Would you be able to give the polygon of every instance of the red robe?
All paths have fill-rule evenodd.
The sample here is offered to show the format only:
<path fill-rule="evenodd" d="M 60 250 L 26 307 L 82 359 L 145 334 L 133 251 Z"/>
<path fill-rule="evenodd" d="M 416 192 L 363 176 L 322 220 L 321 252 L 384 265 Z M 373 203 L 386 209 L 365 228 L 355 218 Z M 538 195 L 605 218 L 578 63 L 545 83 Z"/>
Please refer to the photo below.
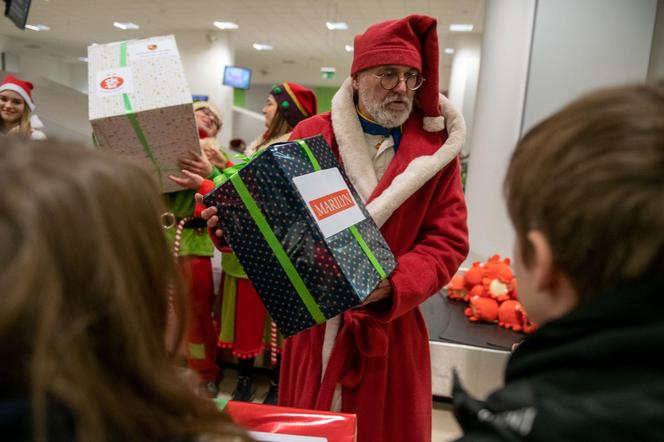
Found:
<path fill-rule="evenodd" d="M 405 124 L 400 146 L 394 158 L 377 184 L 365 181 L 363 177 L 371 173 L 362 154 L 364 139 L 351 102 L 352 93 L 347 83 L 347 95 L 341 106 L 336 96 L 331 112 L 313 117 L 299 123 L 291 135 L 292 139 L 322 134 L 330 145 L 360 194 L 370 192 L 368 208 L 381 227 L 381 231 L 398 261 L 398 267 L 389 278 L 393 289 L 392 297 L 344 313 L 323 379 L 322 355 L 325 330 L 325 324 L 307 330 L 287 339 L 282 362 L 279 405 L 329 411 L 337 382 L 343 386 L 341 412 L 358 414 L 358 442 L 398 441 L 431 442 L 431 370 L 427 329 L 418 306 L 450 280 L 468 253 L 466 213 L 457 154 L 465 132 L 461 116 L 449 108 L 447 115 L 451 143 L 445 144 L 447 132 L 425 132 L 422 128 L 422 115 L 416 110 Z M 372 213 L 372 204 L 375 200 L 376 214 Z M 419 181 L 416 188 L 408 185 Z"/>

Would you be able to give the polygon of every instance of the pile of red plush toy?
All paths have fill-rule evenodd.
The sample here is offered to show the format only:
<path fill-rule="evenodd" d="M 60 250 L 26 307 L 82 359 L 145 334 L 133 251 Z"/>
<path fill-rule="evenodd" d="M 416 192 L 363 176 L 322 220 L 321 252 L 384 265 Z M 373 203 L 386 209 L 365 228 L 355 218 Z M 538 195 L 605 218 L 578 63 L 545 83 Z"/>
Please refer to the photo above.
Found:
<path fill-rule="evenodd" d="M 481 321 L 495 323 L 502 327 L 520 332 L 531 333 L 538 327 L 529 320 L 523 306 L 518 302 L 517 287 L 517 282 L 510 267 L 510 262 L 509 258 L 500 259 L 500 255 L 494 255 L 486 263 L 474 262 L 469 270 L 462 275 L 458 274 L 452 278 L 448 286 L 448 299 L 465 301 L 469 304 L 465 311 L 465 315 L 473 322 Z"/>

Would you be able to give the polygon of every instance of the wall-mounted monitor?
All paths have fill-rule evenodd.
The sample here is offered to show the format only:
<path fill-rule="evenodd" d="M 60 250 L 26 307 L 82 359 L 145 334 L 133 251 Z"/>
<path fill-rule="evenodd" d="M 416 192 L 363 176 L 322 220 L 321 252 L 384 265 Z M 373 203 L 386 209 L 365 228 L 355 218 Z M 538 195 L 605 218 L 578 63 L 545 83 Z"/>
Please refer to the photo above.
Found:
<path fill-rule="evenodd" d="M 223 80 L 223 84 L 229 86 L 240 89 L 249 89 L 250 85 L 252 69 L 236 66 L 225 66 L 224 71 Z"/>
<path fill-rule="evenodd" d="M 11 19 L 18 28 L 23 30 L 25 27 L 31 3 L 31 0 L 4 0 L 6 5 L 5 6 L 5 16 Z"/>

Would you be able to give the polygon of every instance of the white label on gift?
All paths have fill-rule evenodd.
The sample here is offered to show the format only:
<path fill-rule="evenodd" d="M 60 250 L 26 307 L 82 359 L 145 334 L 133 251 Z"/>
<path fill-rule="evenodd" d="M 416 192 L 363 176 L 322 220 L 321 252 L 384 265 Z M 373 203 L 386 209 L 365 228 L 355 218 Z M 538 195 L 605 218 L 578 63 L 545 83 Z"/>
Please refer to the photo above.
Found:
<path fill-rule="evenodd" d="M 328 238 L 365 219 L 365 217 L 351 193 L 338 168 L 331 168 L 292 178 L 293 181 L 324 236 Z"/>
<path fill-rule="evenodd" d="M 96 72 L 95 79 L 96 83 L 95 90 L 97 95 L 103 97 L 113 96 L 125 93 L 133 93 L 133 78 L 131 69 L 128 67 L 119 67 L 117 68 Z"/>
<path fill-rule="evenodd" d="M 147 40 L 142 40 L 128 44 L 128 51 L 129 59 L 132 60 L 170 56 L 177 56 L 178 54 L 176 43 L 173 38 L 165 39 Z"/>
<path fill-rule="evenodd" d="M 250 436 L 257 441 L 264 442 L 327 442 L 328 438 L 322 437 L 304 436 L 300 435 L 282 434 L 268 433 L 264 432 L 248 431 Z"/>

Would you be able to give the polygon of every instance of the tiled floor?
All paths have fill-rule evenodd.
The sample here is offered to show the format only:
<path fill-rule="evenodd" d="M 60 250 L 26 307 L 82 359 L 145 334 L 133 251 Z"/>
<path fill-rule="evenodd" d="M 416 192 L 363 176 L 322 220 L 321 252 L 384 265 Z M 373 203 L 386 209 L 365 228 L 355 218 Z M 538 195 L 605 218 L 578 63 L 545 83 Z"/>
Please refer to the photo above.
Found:
<path fill-rule="evenodd" d="M 432 410 L 432 442 L 441 442 L 454 440 L 462 435 L 461 431 L 451 411 L 451 404 L 439 402 L 434 402 Z"/>
<path fill-rule="evenodd" d="M 459 428 L 452 414 L 449 403 L 439 402 L 433 402 L 432 413 L 432 442 L 442 442 L 452 440 L 461 436 Z M 229 400 L 235 387 L 237 376 L 236 370 L 226 368 L 224 371 L 224 376 L 220 386 L 220 397 Z M 254 377 L 257 389 L 253 402 L 261 403 L 267 393 L 269 386 L 269 380 L 265 375 L 259 374 Z"/>

